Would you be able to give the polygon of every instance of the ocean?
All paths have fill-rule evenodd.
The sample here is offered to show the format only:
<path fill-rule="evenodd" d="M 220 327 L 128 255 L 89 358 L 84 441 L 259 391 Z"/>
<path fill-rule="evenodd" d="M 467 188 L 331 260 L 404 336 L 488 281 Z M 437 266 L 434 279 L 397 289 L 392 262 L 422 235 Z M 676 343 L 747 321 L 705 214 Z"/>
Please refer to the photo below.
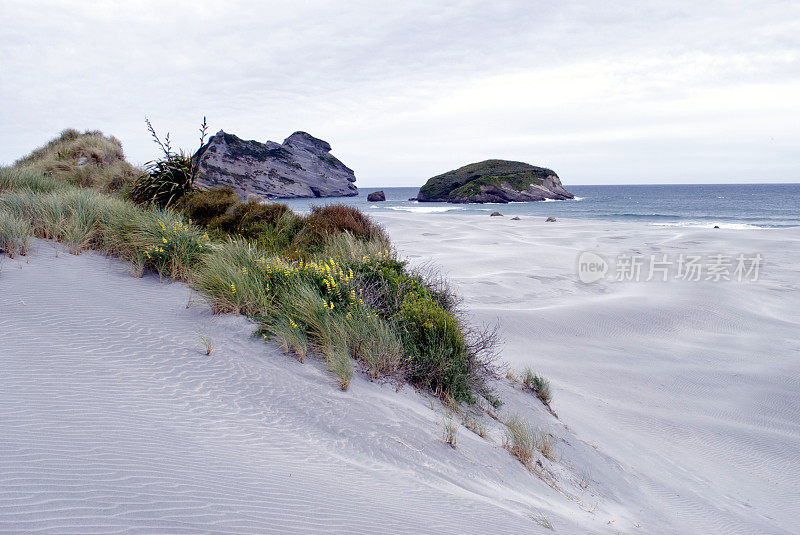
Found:
<path fill-rule="evenodd" d="M 647 224 L 669 226 L 738 228 L 774 228 L 800 226 L 800 184 L 698 184 L 694 185 L 650 185 L 564 186 L 576 196 L 575 200 L 500 204 L 472 204 L 420 203 L 408 200 L 417 194 L 418 188 L 399 187 L 377 188 L 360 188 L 358 197 L 281 200 L 297 211 L 308 211 L 312 205 L 343 203 L 357 207 L 366 212 L 400 212 L 441 214 L 488 214 L 497 210 L 505 216 L 554 217 L 627 221 L 640 221 Z M 379 189 L 385 192 L 387 201 L 371 203 L 366 200 L 368 194 Z"/>

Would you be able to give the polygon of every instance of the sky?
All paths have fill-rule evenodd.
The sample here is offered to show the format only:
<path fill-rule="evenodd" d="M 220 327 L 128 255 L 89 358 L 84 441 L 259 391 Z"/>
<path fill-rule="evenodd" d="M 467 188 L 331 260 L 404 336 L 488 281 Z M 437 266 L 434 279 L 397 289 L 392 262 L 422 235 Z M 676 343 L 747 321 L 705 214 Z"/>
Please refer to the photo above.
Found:
<path fill-rule="evenodd" d="M 440 1 L 196 1 L 192 2 L 0 0 L 0 164 L 9 164 L 67 128 L 97 129 L 121 139 L 128 159 L 139 165 L 159 155 L 143 122 L 147 116 L 160 133 L 170 132 L 176 146 L 195 151 L 199 124 L 206 115 L 211 133 L 222 129 L 246 139 L 281 141 L 299 129 L 330 142 L 333 154 L 354 170 L 360 186 L 418 186 L 434 175 L 487 158 L 518 160 L 555 169 L 565 184 L 800 182 L 800 1 L 711 1 Z"/>

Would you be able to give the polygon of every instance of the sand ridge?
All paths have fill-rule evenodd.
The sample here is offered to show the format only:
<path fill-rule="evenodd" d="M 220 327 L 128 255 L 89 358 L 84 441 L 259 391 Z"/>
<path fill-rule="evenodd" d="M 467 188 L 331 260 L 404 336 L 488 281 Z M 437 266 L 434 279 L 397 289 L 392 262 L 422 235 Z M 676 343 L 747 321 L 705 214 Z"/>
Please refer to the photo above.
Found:
<path fill-rule="evenodd" d="M 547 521 L 561 533 L 612 533 L 646 526 L 661 533 L 675 533 L 668 518 L 648 504 L 647 491 L 620 464 L 570 432 L 533 397 L 500 383 L 498 392 L 506 402 L 501 414 L 520 413 L 555 437 L 557 461 L 543 460 L 554 486 L 528 472 L 502 446 L 499 431 L 488 418 L 490 441 L 461 428 L 457 450 L 441 442 L 444 409 L 439 403 L 411 389 L 370 382 L 358 374 L 348 392 L 341 392 L 319 362 L 302 364 L 250 335 L 255 326 L 243 317 L 213 314 L 185 284 L 161 282 L 155 277 L 133 278 L 123 263 L 89 252 L 74 257 L 51 243 L 37 240 L 30 256 L 0 262 L 0 364 L 4 387 L 0 395 L 0 532 L 341 533 L 548 533 Z M 213 355 L 205 356 L 198 333 L 214 339 Z"/>

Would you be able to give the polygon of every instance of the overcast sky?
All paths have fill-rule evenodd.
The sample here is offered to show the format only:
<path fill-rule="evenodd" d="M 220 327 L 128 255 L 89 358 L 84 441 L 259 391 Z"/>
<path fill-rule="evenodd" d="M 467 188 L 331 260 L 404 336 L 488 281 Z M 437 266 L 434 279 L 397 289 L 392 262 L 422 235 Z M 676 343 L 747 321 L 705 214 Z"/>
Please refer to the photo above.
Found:
<path fill-rule="evenodd" d="M 566 184 L 714 182 L 800 182 L 800 1 L 551 1 L 345 2 L 325 1 L 123 2 L 0 0 L 0 163 L 10 163 L 67 127 L 101 130 L 122 140 L 128 159 L 140 164 L 158 155 L 143 122 L 147 115 L 159 131 L 169 130 L 180 146 L 195 150 L 199 123 L 206 114 L 212 133 L 221 129 L 247 139 L 280 141 L 298 129 L 330 141 L 335 155 L 355 170 L 359 186 L 419 186 L 430 176 L 486 158 L 514 159 L 553 168 Z"/>

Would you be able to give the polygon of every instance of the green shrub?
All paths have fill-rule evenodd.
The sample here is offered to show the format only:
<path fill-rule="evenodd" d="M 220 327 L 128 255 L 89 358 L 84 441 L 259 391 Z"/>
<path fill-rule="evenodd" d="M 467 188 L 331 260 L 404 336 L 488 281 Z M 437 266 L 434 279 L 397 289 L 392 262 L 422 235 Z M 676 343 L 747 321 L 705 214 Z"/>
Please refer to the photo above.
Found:
<path fill-rule="evenodd" d="M 290 211 L 286 204 L 276 203 L 261 204 L 252 200 L 251 202 L 236 204 L 225 213 L 212 220 L 209 224 L 209 228 L 218 229 L 227 233 L 251 238 L 255 237 L 267 227 L 275 227 L 282 221 L 284 216 Z"/>
<path fill-rule="evenodd" d="M 240 202 L 238 194 L 231 187 L 223 187 L 205 190 L 194 190 L 186 195 L 177 202 L 176 208 L 187 216 L 192 222 L 201 226 L 207 227 L 211 221 L 221 216 Z"/>
<path fill-rule="evenodd" d="M 415 383 L 430 389 L 439 395 L 448 394 L 458 401 L 473 402 L 474 377 L 471 362 L 458 320 L 448 313 L 429 296 L 410 296 L 403 301 L 400 310 L 400 316 L 405 348 L 410 352 L 413 368 L 409 378 Z"/>
<path fill-rule="evenodd" d="M 146 167 L 147 173 L 136 180 L 132 187 L 129 195 L 134 202 L 141 205 L 149 205 L 164 208 L 171 207 L 192 190 L 195 179 L 199 170 L 200 162 L 182 150 L 174 152 L 170 144 L 170 134 L 167 133 L 163 142 L 156 133 L 150 121 L 146 119 L 148 129 L 154 141 L 161 149 L 163 153 L 163 157 L 148 163 Z M 200 131 L 200 146 L 204 144 L 206 133 L 206 121 L 204 116 Z"/>
<path fill-rule="evenodd" d="M 196 172 L 194 162 L 190 156 L 182 152 L 166 154 L 162 159 L 151 162 L 147 165 L 147 173 L 134 182 L 129 195 L 134 202 L 141 205 L 152 205 L 162 208 L 166 208 L 171 206 L 192 189 Z"/>
<path fill-rule="evenodd" d="M 29 242 L 32 235 L 32 229 L 30 224 L 27 220 L 23 219 L 4 211 L 0 211 L 0 251 L 6 254 L 9 258 L 13 258 L 17 254 L 24 256 L 27 252 L 29 247 Z"/>
<path fill-rule="evenodd" d="M 312 250 L 318 250 L 322 248 L 330 236 L 345 232 L 361 240 L 383 242 L 388 249 L 389 240 L 384 230 L 356 208 L 341 204 L 333 204 L 329 205 L 312 207 L 311 213 L 306 217 L 304 227 L 297 237 L 297 245 L 302 248 Z"/>

